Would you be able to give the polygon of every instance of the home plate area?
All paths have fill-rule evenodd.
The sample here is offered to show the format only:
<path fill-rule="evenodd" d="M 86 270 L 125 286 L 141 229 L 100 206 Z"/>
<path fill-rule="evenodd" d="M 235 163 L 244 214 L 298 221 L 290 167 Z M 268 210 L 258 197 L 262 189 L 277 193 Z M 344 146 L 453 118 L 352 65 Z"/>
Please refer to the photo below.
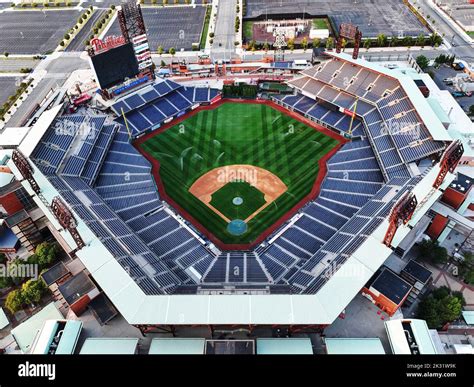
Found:
<path fill-rule="evenodd" d="M 190 188 L 189 191 L 228 223 L 227 230 L 231 235 L 243 235 L 247 230 L 247 223 L 287 191 L 287 186 L 276 175 L 265 169 L 250 165 L 229 165 L 211 170 L 197 179 Z"/>

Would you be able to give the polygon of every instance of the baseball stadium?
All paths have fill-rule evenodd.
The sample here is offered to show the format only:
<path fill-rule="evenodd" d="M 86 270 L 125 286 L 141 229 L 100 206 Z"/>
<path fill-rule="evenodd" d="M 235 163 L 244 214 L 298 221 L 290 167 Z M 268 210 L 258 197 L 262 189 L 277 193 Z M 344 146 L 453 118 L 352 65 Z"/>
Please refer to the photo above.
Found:
<path fill-rule="evenodd" d="M 313 326 L 322 328 L 332 323 L 392 254 L 402 256 L 426 229 L 432 207 L 455 178 L 454 171 L 464 153 L 462 141 L 453 139 L 440 116 L 419 89 L 412 73 L 392 70 L 338 50 L 327 52 L 320 63 L 305 68 L 284 80 L 291 93 L 268 93 L 240 99 L 226 97 L 222 88 L 155 77 L 143 23 L 126 25 L 128 12 L 136 17 L 137 5 L 124 5 L 120 20 L 123 36 L 96 43 L 88 53 L 99 91 L 71 102 L 64 89 L 57 89 L 33 115 L 29 130 L 12 153 L 8 166 L 51 223 L 51 232 L 68 254 L 79 258 L 95 282 L 127 322 L 146 332 L 157 327 L 180 325 Z"/>
<path fill-rule="evenodd" d="M 130 324 L 145 326 L 173 324 L 330 324 L 392 253 L 403 250 L 402 242 L 454 178 L 452 172 L 463 152 L 462 144 L 452 140 L 410 77 L 343 53 L 331 53 L 325 62 L 303 71 L 287 83 L 295 90 L 291 95 L 275 95 L 269 100 L 236 100 L 223 98 L 219 89 L 185 86 L 170 80 L 158 80 L 121 98 L 100 114 L 86 105 L 69 114 L 62 102 L 44 111 L 15 152 L 10 165 L 40 207 L 53 218 L 59 234 L 82 260 L 92 276 Z"/>

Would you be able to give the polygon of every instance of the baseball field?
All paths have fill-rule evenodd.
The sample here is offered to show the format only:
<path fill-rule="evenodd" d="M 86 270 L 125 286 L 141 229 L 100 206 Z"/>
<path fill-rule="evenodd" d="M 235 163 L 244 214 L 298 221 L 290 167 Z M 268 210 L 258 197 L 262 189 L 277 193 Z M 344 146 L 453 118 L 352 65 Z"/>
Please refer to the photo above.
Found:
<path fill-rule="evenodd" d="M 164 189 L 164 193 L 181 211 L 184 216 L 197 222 L 198 227 L 225 244 L 238 245 L 251 244 L 263 233 L 284 218 L 286 214 L 311 193 L 319 170 L 319 161 L 339 144 L 338 140 L 291 117 L 283 112 L 265 104 L 226 102 L 213 109 L 202 110 L 190 116 L 181 122 L 165 130 L 149 136 L 138 144 L 140 150 L 159 163 L 159 185 Z"/>

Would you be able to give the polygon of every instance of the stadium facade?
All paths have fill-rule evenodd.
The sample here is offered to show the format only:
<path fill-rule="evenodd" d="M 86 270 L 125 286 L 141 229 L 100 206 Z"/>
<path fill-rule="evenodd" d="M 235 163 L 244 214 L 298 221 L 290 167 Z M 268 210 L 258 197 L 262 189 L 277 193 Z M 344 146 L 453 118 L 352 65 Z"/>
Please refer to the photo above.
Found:
<path fill-rule="evenodd" d="M 109 112 L 100 113 L 86 107 L 73 114 L 66 114 L 63 102 L 51 107 L 39 117 L 14 153 L 9 165 L 17 178 L 50 220 L 62 245 L 82 261 L 95 281 L 129 323 L 139 326 L 186 325 L 327 325 L 332 323 L 391 254 L 404 255 L 407 239 L 414 240 L 425 230 L 416 227 L 455 177 L 454 170 L 463 155 L 463 144 L 453 139 L 409 76 L 344 54 L 332 54 L 328 61 L 304 71 L 289 83 L 295 90 L 294 95 L 274 97 L 274 102 L 350 140 L 327 162 L 328 172 L 318 196 L 252 251 L 220 251 L 159 196 L 149 163 L 134 147 L 131 139 L 171 124 L 173 120 L 205 104 L 212 104 L 220 98 L 219 90 L 184 86 L 169 80 L 160 80 L 120 99 Z M 229 275 L 236 267 L 243 274 L 235 278 Z"/>

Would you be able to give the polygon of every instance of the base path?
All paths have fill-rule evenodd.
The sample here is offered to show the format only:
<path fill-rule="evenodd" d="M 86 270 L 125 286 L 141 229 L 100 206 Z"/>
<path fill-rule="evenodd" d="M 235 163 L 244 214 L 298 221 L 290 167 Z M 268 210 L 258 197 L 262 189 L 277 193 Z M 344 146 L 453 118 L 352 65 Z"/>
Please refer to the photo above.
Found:
<path fill-rule="evenodd" d="M 235 181 L 245 181 L 263 193 L 266 204 L 261 207 L 244 221 L 248 222 L 260 212 L 287 191 L 287 187 L 280 178 L 269 171 L 265 169 L 251 165 L 247 165 L 237 164 L 216 168 L 206 173 L 197 179 L 188 191 L 198 198 L 220 216 L 228 222 L 231 221 L 210 204 L 213 194 L 228 183 Z"/>

